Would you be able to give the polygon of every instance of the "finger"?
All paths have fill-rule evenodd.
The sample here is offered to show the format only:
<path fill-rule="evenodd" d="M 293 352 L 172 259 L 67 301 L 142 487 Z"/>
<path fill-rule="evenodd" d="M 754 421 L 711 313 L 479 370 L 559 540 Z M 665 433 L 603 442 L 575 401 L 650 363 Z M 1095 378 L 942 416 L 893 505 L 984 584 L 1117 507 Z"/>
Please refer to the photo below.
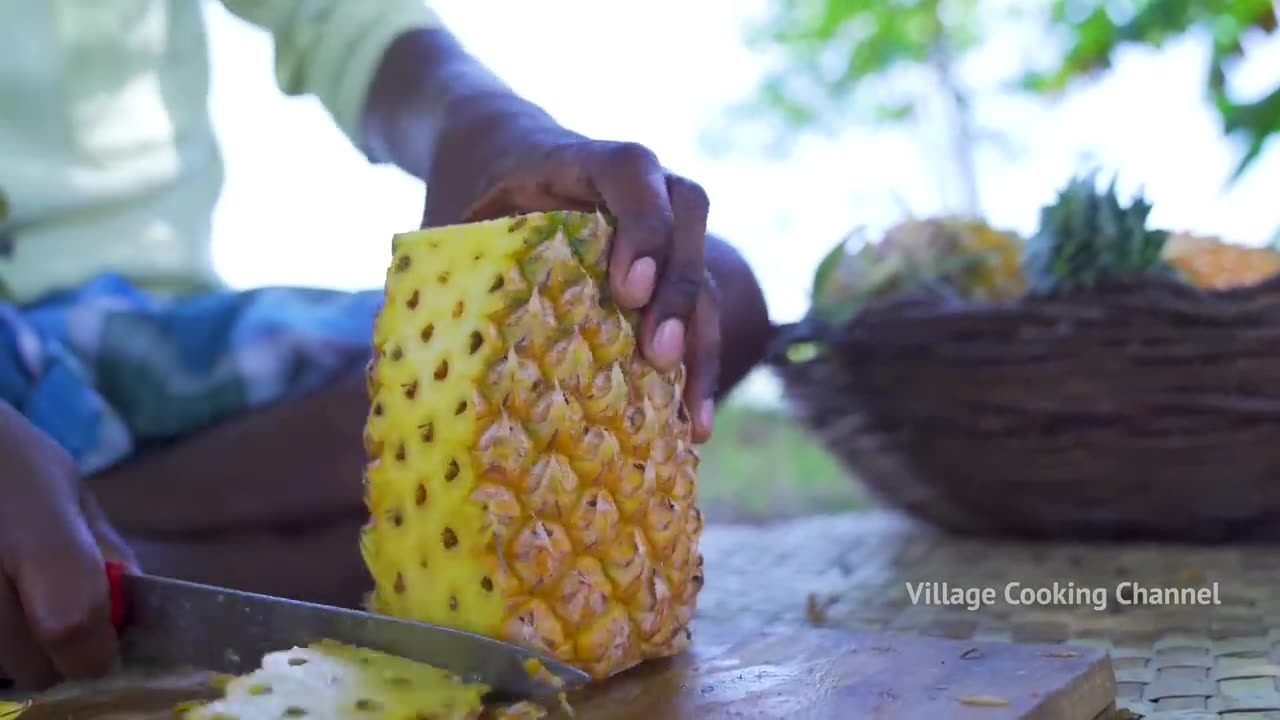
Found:
<path fill-rule="evenodd" d="M 14 587 L 8 579 L 0 576 L 0 677 L 8 677 L 20 690 L 41 690 L 57 682 L 57 674 L 52 664 L 31 631 Z"/>
<path fill-rule="evenodd" d="M 594 185 L 599 191 L 605 206 L 616 222 L 609 267 L 611 289 L 617 303 L 627 309 L 640 309 L 651 301 L 656 285 L 668 262 L 675 231 L 675 215 L 669 198 L 665 172 L 652 152 L 640 145 L 631 143 L 617 143 L 595 154 L 589 162 Z"/>
<path fill-rule="evenodd" d="M 693 422 L 692 434 L 695 442 L 704 442 L 710 438 L 714 419 L 714 396 L 718 386 L 721 354 L 721 338 L 718 291 L 709 275 L 697 302 L 693 315 L 689 336 L 690 348 L 685 360 L 689 378 L 684 398 Z"/>
<path fill-rule="evenodd" d="M 68 503 L 48 503 L 49 507 L 43 508 L 48 524 L 43 533 L 26 535 L 16 543 L 16 552 L 6 564 L 28 623 L 36 639 L 61 676 L 70 679 L 101 676 L 112 669 L 118 653 L 116 632 L 110 621 L 108 591 L 103 557 L 79 512 L 78 504 L 73 500 Z"/>
<path fill-rule="evenodd" d="M 707 274 L 705 268 L 705 239 L 708 202 L 705 192 L 696 183 L 671 175 L 665 181 L 671 206 L 674 212 L 675 224 L 667 262 L 660 276 L 651 302 L 646 312 L 643 335 L 649 360 L 663 370 L 673 369 L 684 358 L 685 340 L 692 323 L 693 314 Z"/>

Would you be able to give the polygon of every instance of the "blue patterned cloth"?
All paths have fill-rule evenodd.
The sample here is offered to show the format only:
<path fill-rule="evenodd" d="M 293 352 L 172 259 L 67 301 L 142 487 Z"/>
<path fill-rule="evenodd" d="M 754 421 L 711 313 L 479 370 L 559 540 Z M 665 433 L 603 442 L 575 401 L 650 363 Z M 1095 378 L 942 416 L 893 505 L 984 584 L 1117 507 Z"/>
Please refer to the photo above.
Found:
<path fill-rule="evenodd" d="M 373 323 L 383 294 L 373 291 L 355 293 L 305 288 L 265 288 L 246 291 L 217 291 L 171 300 L 144 292 L 117 275 L 103 275 L 77 289 L 23 307 L 0 301 L 0 401 L 9 403 L 69 451 L 85 474 L 92 474 L 130 457 L 151 443 L 177 439 L 260 406 L 317 389 L 352 368 L 361 366 L 369 358 Z"/>

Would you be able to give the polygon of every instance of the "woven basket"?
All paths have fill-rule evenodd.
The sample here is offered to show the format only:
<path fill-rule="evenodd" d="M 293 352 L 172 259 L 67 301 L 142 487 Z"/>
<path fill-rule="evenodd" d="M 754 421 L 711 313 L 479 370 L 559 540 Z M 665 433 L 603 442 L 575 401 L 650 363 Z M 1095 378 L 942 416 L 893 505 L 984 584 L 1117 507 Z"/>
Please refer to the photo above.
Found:
<path fill-rule="evenodd" d="M 1247 289 L 1209 293 L 1167 280 L 1145 280 L 1065 297 L 1028 299 L 1000 305 L 968 305 L 932 298 L 905 298 L 868 307 L 843 326 L 832 328 L 809 322 L 781 327 L 769 357 L 795 413 L 869 490 L 884 502 L 941 527 L 957 532 L 1049 538 L 1213 541 L 1280 538 L 1280 282 L 1279 278 Z M 802 341 L 814 341 L 821 350 L 811 359 L 789 362 L 787 350 Z"/>

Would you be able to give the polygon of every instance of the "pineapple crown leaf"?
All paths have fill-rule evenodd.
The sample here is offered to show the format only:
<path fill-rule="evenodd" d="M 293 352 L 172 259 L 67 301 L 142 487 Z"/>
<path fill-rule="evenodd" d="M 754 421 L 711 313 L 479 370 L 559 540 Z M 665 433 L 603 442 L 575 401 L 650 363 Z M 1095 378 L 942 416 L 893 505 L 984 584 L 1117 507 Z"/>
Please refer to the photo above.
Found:
<path fill-rule="evenodd" d="M 1153 205 L 1138 190 L 1127 205 L 1120 201 L 1115 176 L 1104 190 L 1099 190 L 1096 171 L 1073 179 L 1060 191 L 1055 201 L 1041 210 L 1039 229 L 1028 242 L 1024 257 L 1024 265 L 1031 291 L 1040 293 L 1092 287 L 1104 281 L 1154 275 L 1169 275 L 1172 271 L 1161 258 L 1168 232 L 1147 226 Z"/>

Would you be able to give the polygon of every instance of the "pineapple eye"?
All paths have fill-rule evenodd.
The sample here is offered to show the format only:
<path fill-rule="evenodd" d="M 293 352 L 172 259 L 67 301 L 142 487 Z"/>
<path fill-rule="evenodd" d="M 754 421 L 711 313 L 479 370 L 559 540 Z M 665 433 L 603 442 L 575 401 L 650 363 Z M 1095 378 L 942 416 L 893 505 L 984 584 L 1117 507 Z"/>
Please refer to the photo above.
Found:
<path fill-rule="evenodd" d="M 483 335 L 478 331 L 473 331 L 470 336 L 470 345 L 469 350 L 471 354 L 475 354 L 479 350 L 483 343 Z"/>
<path fill-rule="evenodd" d="M 440 285 L 446 285 L 450 278 L 450 274 L 447 272 L 442 272 L 437 276 L 437 280 Z"/>
<path fill-rule="evenodd" d="M 403 594 L 407 588 L 402 574 L 397 573 L 394 583 L 394 591 L 398 594 Z"/>
<path fill-rule="evenodd" d="M 501 275 L 497 275 L 489 289 L 489 293 L 494 293 L 500 291 L 504 287 L 505 283 L 504 279 Z"/>
<path fill-rule="evenodd" d="M 487 577 L 483 577 L 480 583 L 482 588 L 487 592 L 491 592 L 494 587 L 493 582 L 491 578 Z"/>
<path fill-rule="evenodd" d="M 427 491 L 426 486 L 420 483 L 416 486 L 415 495 L 415 505 L 421 506 L 425 504 L 427 500 Z"/>
<path fill-rule="evenodd" d="M 455 415 L 462 415 L 466 410 L 468 405 L 467 401 L 464 400 L 459 402 L 455 409 Z"/>
<path fill-rule="evenodd" d="M 458 543 L 458 539 L 456 533 L 450 528 L 446 527 L 442 533 L 442 542 L 446 550 L 447 549 L 453 549 Z"/>
<path fill-rule="evenodd" d="M 441 382 L 447 378 L 449 370 L 449 365 L 447 360 L 442 360 L 434 372 L 434 379 Z"/>
<path fill-rule="evenodd" d="M 445 475 L 446 481 L 452 481 L 458 476 L 460 469 L 457 460 L 451 459 L 446 470 Z"/>
<path fill-rule="evenodd" d="M 407 306 L 410 310 L 414 309 L 419 305 L 420 295 L 418 290 L 414 290 L 411 295 L 408 299 L 406 303 Z"/>
<path fill-rule="evenodd" d="M 425 343 L 430 341 L 434 333 L 434 325 L 429 323 L 420 331 L 420 340 Z"/>
<path fill-rule="evenodd" d="M 425 443 L 429 443 L 433 441 L 434 437 L 434 427 L 431 421 L 419 426 L 420 439 Z"/>
<path fill-rule="evenodd" d="M 458 301 L 453 308 L 452 317 L 456 319 L 460 318 L 465 310 L 465 306 L 463 301 Z"/>
<path fill-rule="evenodd" d="M 397 271 L 405 271 L 411 266 L 411 256 L 405 255 L 397 258 L 395 267 Z"/>
<path fill-rule="evenodd" d="M 378 701 L 367 698 L 360 698 L 355 702 L 355 706 L 358 711 L 367 712 L 375 712 L 379 711 L 384 707 Z"/>

